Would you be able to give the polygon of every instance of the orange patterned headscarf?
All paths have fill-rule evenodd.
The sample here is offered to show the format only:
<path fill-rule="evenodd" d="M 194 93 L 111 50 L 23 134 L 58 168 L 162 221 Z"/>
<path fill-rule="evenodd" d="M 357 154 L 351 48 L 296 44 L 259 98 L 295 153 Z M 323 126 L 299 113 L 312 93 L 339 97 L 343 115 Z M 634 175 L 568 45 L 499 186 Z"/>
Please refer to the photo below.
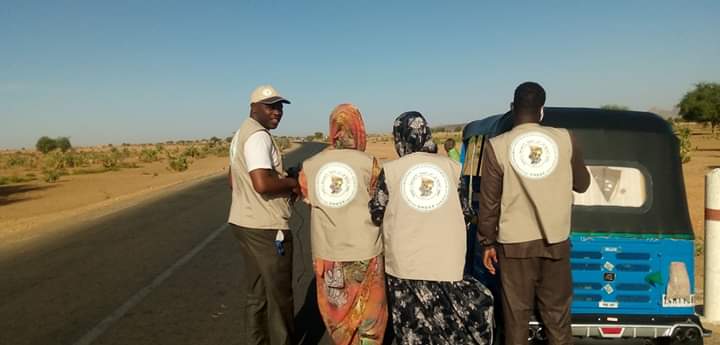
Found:
<path fill-rule="evenodd" d="M 331 146 L 336 148 L 355 149 L 361 151 L 365 151 L 366 145 L 366 133 L 362 116 L 358 108 L 351 104 L 339 104 L 332 112 L 330 116 L 330 129 L 329 138 Z"/>

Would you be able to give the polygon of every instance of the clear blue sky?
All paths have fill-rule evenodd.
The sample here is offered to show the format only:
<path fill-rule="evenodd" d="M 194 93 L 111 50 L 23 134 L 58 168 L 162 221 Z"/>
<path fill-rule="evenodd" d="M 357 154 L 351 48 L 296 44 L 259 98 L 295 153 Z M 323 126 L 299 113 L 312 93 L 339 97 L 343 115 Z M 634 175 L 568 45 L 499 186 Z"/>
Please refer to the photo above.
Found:
<path fill-rule="evenodd" d="M 548 106 L 596 106 L 613 103 L 644 111 L 652 107 L 671 109 L 685 92 L 699 81 L 720 81 L 720 1 L 514 1 L 510 4 L 484 4 L 477 1 L 460 2 L 422 1 L 246 1 L 54 1 L 4 0 L 0 6 L 0 148 L 32 147 L 39 136 L 70 136 L 75 145 L 130 142 L 134 143 L 230 136 L 248 114 L 248 95 L 257 84 L 270 83 L 292 101 L 276 134 L 305 135 L 315 131 L 327 132 L 327 115 L 338 103 L 351 102 L 360 107 L 370 132 L 390 132 L 393 117 L 406 110 L 420 110 L 433 125 L 464 122 L 507 110 L 514 87 L 525 80 L 539 81 L 548 91 Z"/>

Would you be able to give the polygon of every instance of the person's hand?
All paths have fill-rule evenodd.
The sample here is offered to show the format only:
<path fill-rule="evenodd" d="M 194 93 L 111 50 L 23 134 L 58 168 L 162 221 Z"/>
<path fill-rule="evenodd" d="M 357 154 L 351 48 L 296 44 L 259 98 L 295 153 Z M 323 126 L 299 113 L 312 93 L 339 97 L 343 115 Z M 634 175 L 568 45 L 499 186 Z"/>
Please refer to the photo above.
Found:
<path fill-rule="evenodd" d="M 297 180 L 299 173 L 301 169 L 299 167 L 295 166 L 286 169 L 286 176 Z"/>
<path fill-rule="evenodd" d="M 494 247 L 488 247 L 484 249 L 483 260 L 483 264 L 486 269 L 493 275 L 497 274 L 496 273 L 496 270 L 494 264 L 498 262 L 496 250 Z"/>
<path fill-rule="evenodd" d="M 290 200 L 290 203 L 293 204 L 300 198 L 301 194 L 299 185 L 294 187 L 293 187 L 291 191 L 289 196 Z"/>

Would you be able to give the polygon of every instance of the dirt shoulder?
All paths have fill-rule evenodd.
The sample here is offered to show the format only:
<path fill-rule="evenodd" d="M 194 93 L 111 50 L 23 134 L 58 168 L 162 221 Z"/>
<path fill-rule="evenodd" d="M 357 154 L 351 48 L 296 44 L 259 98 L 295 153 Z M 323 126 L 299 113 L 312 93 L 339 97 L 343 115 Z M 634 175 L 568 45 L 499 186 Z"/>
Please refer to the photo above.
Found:
<path fill-rule="evenodd" d="M 187 171 L 177 172 L 167 170 L 167 164 L 160 162 L 147 164 L 137 168 L 95 174 L 63 176 L 59 181 L 52 183 L 36 181 L 10 185 L 0 186 L 0 241 L 12 241 L 34 237 L 58 225 L 102 215 L 129 206 L 153 196 L 156 193 L 227 173 L 228 158 L 220 157 L 208 157 L 194 162 Z"/>
<path fill-rule="evenodd" d="M 63 176 L 53 184 L 37 180 L 30 182 L 4 185 L 0 186 L 0 241 L 7 243 L 27 240 L 70 224 L 108 214 L 120 210 L 161 194 L 175 191 L 206 179 L 225 175 L 228 171 L 228 157 L 209 156 L 205 158 L 194 160 L 185 171 L 179 172 L 169 170 L 167 162 L 142 163 L 139 167 L 93 174 Z M 286 154 L 300 146 L 294 145 L 283 153 Z"/>

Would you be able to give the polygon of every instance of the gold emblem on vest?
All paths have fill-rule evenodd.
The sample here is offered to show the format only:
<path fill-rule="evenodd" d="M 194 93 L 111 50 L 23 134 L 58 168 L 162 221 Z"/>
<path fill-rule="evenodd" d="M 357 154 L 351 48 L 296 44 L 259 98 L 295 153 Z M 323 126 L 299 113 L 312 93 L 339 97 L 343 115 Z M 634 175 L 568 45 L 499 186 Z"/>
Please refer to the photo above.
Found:
<path fill-rule="evenodd" d="M 332 176 L 331 179 L 331 183 L 329 187 L 331 191 L 332 194 L 335 194 L 339 193 L 342 189 L 343 184 L 343 180 L 341 177 L 337 176 Z"/>
<path fill-rule="evenodd" d="M 420 191 L 420 195 L 424 197 L 430 196 L 432 194 L 432 190 L 434 185 L 434 181 L 432 179 L 422 178 L 422 181 L 419 189 Z"/>
<path fill-rule="evenodd" d="M 543 152 L 542 147 L 538 146 L 531 145 L 530 148 L 530 153 L 529 157 L 531 162 L 531 164 L 535 165 L 541 161 L 541 157 Z"/>

